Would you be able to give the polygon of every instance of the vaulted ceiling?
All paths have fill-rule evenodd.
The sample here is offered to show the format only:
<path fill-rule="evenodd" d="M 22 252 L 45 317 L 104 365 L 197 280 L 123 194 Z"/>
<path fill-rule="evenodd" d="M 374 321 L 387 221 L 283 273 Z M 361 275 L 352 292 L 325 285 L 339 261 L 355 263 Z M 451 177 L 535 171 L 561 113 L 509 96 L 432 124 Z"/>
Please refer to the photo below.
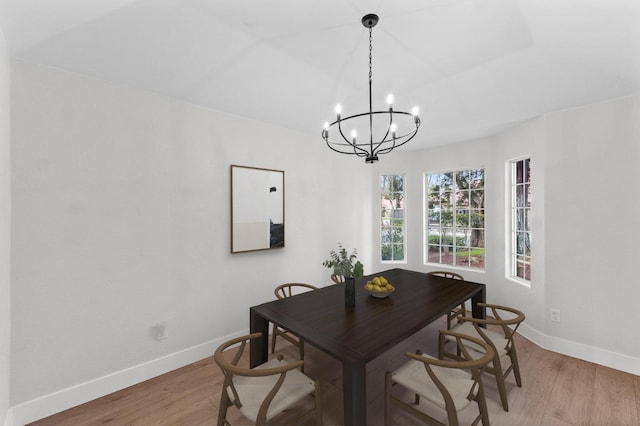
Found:
<path fill-rule="evenodd" d="M 151 0 L 0 0 L 0 24 L 13 57 L 179 98 L 200 105 L 310 133 L 319 137 L 323 123 L 334 119 L 333 106 L 341 102 L 347 115 L 368 109 L 368 32 L 359 21 L 366 13 L 377 13 L 381 20 L 373 30 L 373 108 L 384 109 L 386 94 L 394 92 L 396 109 L 408 109 L 419 104 L 423 124 L 417 137 L 406 148 L 419 148 L 483 137 L 544 113 L 640 92 L 640 0 Z"/>

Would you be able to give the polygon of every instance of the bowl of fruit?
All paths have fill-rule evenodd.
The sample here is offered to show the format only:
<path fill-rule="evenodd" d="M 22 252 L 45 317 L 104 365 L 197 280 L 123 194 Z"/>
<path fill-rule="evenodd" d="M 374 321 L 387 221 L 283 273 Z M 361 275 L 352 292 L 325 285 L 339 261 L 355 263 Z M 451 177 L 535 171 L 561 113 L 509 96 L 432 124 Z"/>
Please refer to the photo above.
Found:
<path fill-rule="evenodd" d="M 363 287 L 374 297 L 377 298 L 385 298 L 394 291 L 395 291 L 395 287 L 388 282 L 387 279 L 382 276 L 377 276 L 366 282 L 368 283 Z"/>

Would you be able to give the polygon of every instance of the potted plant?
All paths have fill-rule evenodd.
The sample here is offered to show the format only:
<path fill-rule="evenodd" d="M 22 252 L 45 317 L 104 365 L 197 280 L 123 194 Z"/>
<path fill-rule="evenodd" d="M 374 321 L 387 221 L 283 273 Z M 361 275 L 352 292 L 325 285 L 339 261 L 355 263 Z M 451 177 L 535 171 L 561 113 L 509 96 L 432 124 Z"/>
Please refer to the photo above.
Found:
<path fill-rule="evenodd" d="M 340 277 L 344 278 L 345 286 L 345 305 L 348 307 L 355 307 L 355 278 L 361 278 L 363 275 L 363 264 L 357 260 L 357 251 L 355 248 L 350 255 L 340 242 L 337 251 L 333 250 L 329 252 L 329 258 L 323 262 L 323 265 L 329 268 L 333 268 L 332 279 L 336 282 L 341 282 Z"/>

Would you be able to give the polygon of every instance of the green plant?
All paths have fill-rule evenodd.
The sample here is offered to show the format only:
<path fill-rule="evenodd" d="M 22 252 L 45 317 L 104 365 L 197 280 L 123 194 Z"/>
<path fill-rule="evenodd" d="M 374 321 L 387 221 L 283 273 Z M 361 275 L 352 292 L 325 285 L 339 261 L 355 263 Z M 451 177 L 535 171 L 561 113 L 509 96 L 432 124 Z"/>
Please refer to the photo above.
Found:
<path fill-rule="evenodd" d="M 381 260 L 386 261 L 400 260 L 404 260 L 404 250 L 403 245 L 399 244 L 393 244 L 385 243 L 387 244 L 382 244 L 381 249 Z"/>
<path fill-rule="evenodd" d="M 363 276 L 363 264 L 357 260 L 357 251 L 355 247 L 350 255 L 347 251 L 339 242 L 337 251 L 333 250 L 329 252 L 329 258 L 323 262 L 323 266 L 330 268 L 333 268 L 333 272 L 335 275 L 342 276 L 346 278 L 359 278 Z"/>

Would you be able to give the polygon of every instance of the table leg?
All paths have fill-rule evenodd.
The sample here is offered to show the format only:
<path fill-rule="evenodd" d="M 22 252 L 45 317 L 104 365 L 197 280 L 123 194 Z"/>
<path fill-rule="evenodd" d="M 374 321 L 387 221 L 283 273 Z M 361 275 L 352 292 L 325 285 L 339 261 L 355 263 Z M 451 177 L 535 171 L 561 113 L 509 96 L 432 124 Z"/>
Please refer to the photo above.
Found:
<path fill-rule="evenodd" d="M 478 306 L 478 303 L 486 303 L 486 285 L 482 284 L 481 290 L 475 294 L 472 298 L 472 316 L 475 318 L 486 319 L 486 310 L 482 307 Z"/>
<path fill-rule="evenodd" d="M 367 424 L 366 419 L 366 363 L 350 363 L 343 360 L 343 394 L 344 422 L 345 426 L 361 426 Z"/>
<path fill-rule="evenodd" d="M 252 340 L 250 344 L 250 367 L 253 368 L 268 361 L 269 321 L 255 313 L 253 309 L 250 309 L 250 333 L 260 332 L 262 333 L 262 337 Z"/>

